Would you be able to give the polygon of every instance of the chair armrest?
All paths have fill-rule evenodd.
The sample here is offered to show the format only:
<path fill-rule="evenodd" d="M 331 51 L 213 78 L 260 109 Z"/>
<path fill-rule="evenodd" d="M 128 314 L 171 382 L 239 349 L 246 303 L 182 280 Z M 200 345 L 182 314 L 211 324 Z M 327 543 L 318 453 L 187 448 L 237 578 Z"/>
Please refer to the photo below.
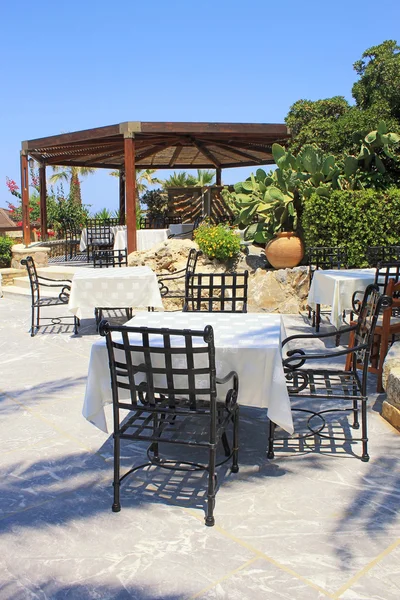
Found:
<path fill-rule="evenodd" d="M 307 360 L 313 360 L 330 359 L 355 353 L 368 347 L 366 343 L 361 345 L 352 347 L 343 350 L 326 353 L 312 354 L 307 354 L 301 349 L 297 349 L 288 351 L 287 356 L 282 362 L 283 366 L 292 371 L 301 368 Z M 297 364 L 293 364 L 296 360 Z"/>
<path fill-rule="evenodd" d="M 38 279 L 40 280 L 50 281 L 54 283 L 60 282 L 60 286 L 63 282 L 72 283 L 72 280 L 66 278 L 64 279 L 55 279 L 49 278 L 39 275 L 38 274 Z"/>
<path fill-rule="evenodd" d="M 358 315 L 360 311 L 361 306 L 364 295 L 364 291 L 360 290 L 357 290 L 353 293 L 352 298 L 352 309 L 354 313 Z M 360 295 L 360 298 L 356 297 Z"/>
<path fill-rule="evenodd" d="M 175 279 L 184 277 L 186 272 L 186 268 L 184 268 L 179 270 L 178 270 L 173 273 L 169 274 L 164 274 L 166 275 L 160 274 L 156 274 L 157 278 L 159 281 L 164 280 Z M 179 275 L 177 278 L 176 275 L 180 273 L 183 273 L 183 275 Z"/>
<path fill-rule="evenodd" d="M 282 348 L 287 343 L 293 340 L 300 339 L 319 339 L 337 336 L 338 332 L 341 334 L 350 332 L 356 329 L 356 325 L 352 325 L 333 332 L 322 333 L 312 334 L 298 334 L 290 336 L 286 338 L 282 341 Z"/>
<path fill-rule="evenodd" d="M 59 297 L 60 301 L 66 304 L 68 304 L 70 296 L 70 291 L 71 289 L 69 285 L 63 287 L 58 297 Z"/>
<path fill-rule="evenodd" d="M 237 403 L 237 400 L 239 388 L 239 379 L 238 374 L 234 371 L 232 371 L 224 377 L 220 378 L 216 376 L 216 384 L 222 384 L 226 383 L 233 378 L 233 388 L 229 389 L 227 392 L 225 400 L 225 404 L 228 411 L 231 411 Z"/>

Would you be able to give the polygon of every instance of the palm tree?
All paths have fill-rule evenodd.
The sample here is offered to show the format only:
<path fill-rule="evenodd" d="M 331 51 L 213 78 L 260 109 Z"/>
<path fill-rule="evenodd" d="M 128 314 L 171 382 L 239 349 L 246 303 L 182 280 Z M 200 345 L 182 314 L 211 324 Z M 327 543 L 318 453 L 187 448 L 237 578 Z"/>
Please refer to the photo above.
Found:
<path fill-rule="evenodd" d="M 212 184 L 215 176 L 213 172 L 214 171 L 198 169 L 197 172 L 197 176 L 195 176 L 188 174 L 184 171 L 178 172 L 179 173 L 174 172 L 168 179 L 163 181 L 164 188 L 173 187 L 203 187 Z"/>
<path fill-rule="evenodd" d="M 136 194 L 138 198 L 142 193 L 146 191 L 149 185 L 161 184 L 162 182 L 158 178 L 153 176 L 157 169 L 136 169 Z M 120 173 L 119 171 L 113 171 L 109 174 L 115 177 L 119 177 Z"/>
<path fill-rule="evenodd" d="M 64 167 L 54 166 L 53 169 L 54 173 L 50 178 L 50 183 L 56 183 L 63 180 L 69 182 L 70 188 L 69 197 L 78 204 L 82 204 L 80 180 L 79 177 L 85 177 L 95 172 L 96 169 L 91 167 Z"/>

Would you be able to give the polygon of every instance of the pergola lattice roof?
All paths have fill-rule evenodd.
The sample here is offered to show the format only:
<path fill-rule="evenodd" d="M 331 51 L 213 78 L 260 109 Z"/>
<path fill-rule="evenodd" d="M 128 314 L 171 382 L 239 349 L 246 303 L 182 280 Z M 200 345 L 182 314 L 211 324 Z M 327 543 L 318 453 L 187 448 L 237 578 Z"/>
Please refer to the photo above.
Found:
<path fill-rule="evenodd" d="M 26 141 L 22 143 L 23 154 L 28 154 L 44 165 L 81 166 L 115 169 L 124 168 L 124 137 L 135 137 L 135 167 L 142 169 L 152 168 L 157 169 L 224 168 L 250 166 L 274 163 L 270 147 L 275 142 L 284 143 L 291 137 L 288 128 L 282 124 L 158 122 L 125 122 L 125 123 Z"/>

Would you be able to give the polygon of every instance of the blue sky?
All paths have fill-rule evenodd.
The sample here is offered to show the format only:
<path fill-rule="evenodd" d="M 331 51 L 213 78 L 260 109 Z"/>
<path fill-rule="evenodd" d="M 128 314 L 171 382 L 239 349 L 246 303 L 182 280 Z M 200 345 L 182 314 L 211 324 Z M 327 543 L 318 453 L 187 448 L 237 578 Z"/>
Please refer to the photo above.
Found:
<path fill-rule="evenodd" d="M 292 103 L 301 98 L 314 100 L 342 94 L 351 102 L 351 87 L 357 77 L 351 66 L 367 48 L 388 39 L 399 40 L 400 3 L 393 0 L 377 0 L 323 2 L 319 0 L 275 2 L 264 0 L 154 0 L 146 2 L 135 0 L 86 0 L 62 2 L 46 0 L 12 2 L 6 0 L 0 10 L 0 68 L 1 82 L 0 105 L 0 206 L 5 207 L 10 196 L 5 184 L 6 175 L 19 182 L 19 153 L 22 140 L 128 121 L 183 121 L 282 122 Z M 114 210 L 118 205 L 118 182 L 105 171 L 99 171 L 82 183 L 83 202 L 92 205 L 92 211 L 107 207 Z M 223 170 L 223 183 L 232 183 L 243 178 L 243 170 Z"/>

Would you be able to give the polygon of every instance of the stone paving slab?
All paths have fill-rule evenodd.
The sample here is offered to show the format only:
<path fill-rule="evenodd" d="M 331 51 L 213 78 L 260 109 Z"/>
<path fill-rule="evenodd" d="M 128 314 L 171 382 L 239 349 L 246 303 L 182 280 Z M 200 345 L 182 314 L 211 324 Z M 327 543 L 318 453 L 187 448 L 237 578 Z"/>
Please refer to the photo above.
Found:
<path fill-rule="evenodd" d="M 360 444 L 303 443 L 295 439 L 277 442 L 275 460 L 266 459 L 266 411 L 242 407 L 240 430 L 240 472 L 234 476 L 225 465 L 218 470 L 219 489 L 216 500 L 216 527 L 209 529 L 204 526 L 205 474 L 184 474 L 153 469 L 138 471 L 122 488 L 122 512 L 112 514 L 112 438 L 85 421 L 81 414 L 90 349 L 97 336 L 93 319 L 85 318 L 80 336 L 73 336 L 72 328 L 46 329 L 31 338 L 29 334 L 29 299 L 5 294 L 0 301 L 0 461 L 2 477 L 0 481 L 0 600 L 51 599 L 193 599 L 310 600 L 326 598 L 349 600 L 392 600 L 400 598 L 399 548 L 400 544 L 400 497 L 399 434 L 378 414 L 382 398 L 372 393 L 369 407 L 370 463 L 359 461 Z M 144 444 L 127 444 L 122 452 L 125 466 L 144 462 Z M 301 316 L 284 315 L 287 334 L 310 332 L 309 321 Z M 347 420 L 339 420 L 334 427 L 348 429 Z M 370 389 L 375 390 L 376 380 L 371 376 Z"/>

